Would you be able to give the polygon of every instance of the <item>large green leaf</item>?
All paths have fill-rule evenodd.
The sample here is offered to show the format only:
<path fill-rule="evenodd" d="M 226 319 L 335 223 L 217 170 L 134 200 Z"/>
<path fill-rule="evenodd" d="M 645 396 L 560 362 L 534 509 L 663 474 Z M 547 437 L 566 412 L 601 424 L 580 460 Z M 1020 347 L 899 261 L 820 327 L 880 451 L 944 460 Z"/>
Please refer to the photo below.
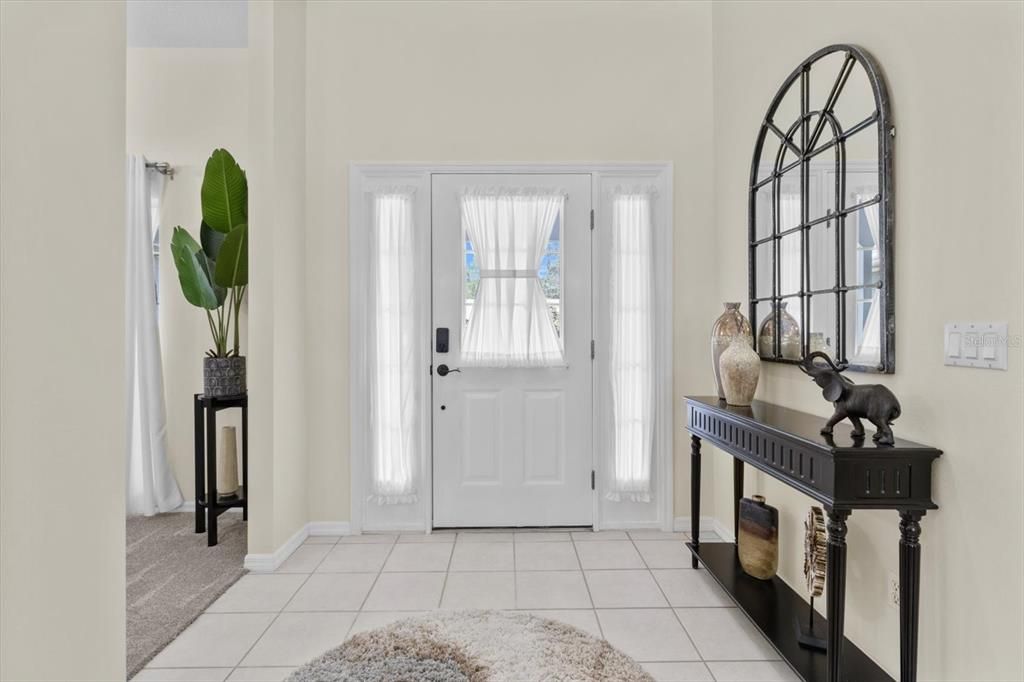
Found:
<path fill-rule="evenodd" d="M 247 221 L 247 182 L 245 174 L 228 151 L 223 149 L 215 149 L 206 165 L 201 191 L 202 216 L 205 223 L 218 232 L 227 233 Z"/>
<path fill-rule="evenodd" d="M 210 282 L 219 305 L 223 304 L 227 297 L 227 289 L 217 284 L 215 280 L 215 273 L 216 265 L 215 261 L 209 258 L 205 253 L 201 252 L 196 257 L 200 264 L 208 281 Z"/>
<path fill-rule="evenodd" d="M 227 234 L 221 247 L 214 272 L 214 282 L 223 287 L 243 286 L 248 284 L 248 251 L 247 224 L 241 224 Z"/>
<path fill-rule="evenodd" d="M 218 295 L 211 278 L 209 262 L 198 243 L 181 227 L 175 227 L 170 243 L 173 258 L 178 274 L 183 293 L 187 301 L 193 305 L 210 310 L 216 309 L 223 303 L 224 294 Z"/>
<path fill-rule="evenodd" d="M 202 245 L 202 249 L 211 261 L 216 261 L 223 242 L 226 237 L 226 233 L 219 232 L 210 227 L 207 223 L 202 222 L 200 230 L 200 241 Z"/>

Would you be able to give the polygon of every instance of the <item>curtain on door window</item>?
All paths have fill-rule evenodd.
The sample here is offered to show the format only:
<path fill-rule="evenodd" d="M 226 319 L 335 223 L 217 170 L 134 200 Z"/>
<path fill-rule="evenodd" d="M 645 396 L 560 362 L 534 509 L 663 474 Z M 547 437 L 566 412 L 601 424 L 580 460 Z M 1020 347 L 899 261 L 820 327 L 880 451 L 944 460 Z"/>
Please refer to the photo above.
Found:
<path fill-rule="evenodd" d="M 166 420 L 160 340 L 157 319 L 153 243 L 156 226 L 152 210 L 162 189 L 163 176 L 147 169 L 143 156 L 130 156 L 127 161 L 125 300 L 126 382 L 127 430 L 126 513 L 150 515 L 173 510 L 182 504 L 183 498 L 171 471 L 166 452 Z"/>
<path fill-rule="evenodd" d="M 654 350 L 653 226 L 651 209 L 652 199 L 650 193 L 615 194 L 612 203 L 612 225 L 610 281 L 610 371 L 613 419 L 613 476 L 607 497 L 616 501 L 650 502 L 655 403 L 653 374 Z"/>
<path fill-rule="evenodd" d="M 416 299 L 413 210 L 412 190 L 378 192 L 373 198 L 374 218 L 371 265 L 372 271 L 370 349 L 371 420 L 372 424 L 372 490 L 370 499 L 378 504 L 398 504 L 416 502 L 414 470 L 419 444 L 416 410 L 416 401 L 419 373 L 416 366 Z"/>
<path fill-rule="evenodd" d="M 461 199 L 462 226 L 471 244 L 480 269 L 480 280 L 462 344 L 462 363 L 471 366 L 502 367 L 533 367 L 564 365 L 561 342 L 552 320 L 539 276 L 539 268 L 557 218 L 561 215 L 565 200 L 565 194 L 528 190 L 467 192 Z"/>

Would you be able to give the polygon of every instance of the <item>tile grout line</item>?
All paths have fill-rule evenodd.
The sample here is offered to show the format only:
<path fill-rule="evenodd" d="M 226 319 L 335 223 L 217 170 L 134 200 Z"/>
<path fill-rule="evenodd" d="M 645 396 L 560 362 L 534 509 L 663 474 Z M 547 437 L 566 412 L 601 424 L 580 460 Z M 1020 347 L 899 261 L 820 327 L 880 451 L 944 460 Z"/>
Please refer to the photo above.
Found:
<path fill-rule="evenodd" d="M 392 542 L 386 555 L 381 563 L 379 568 L 369 589 L 360 604 L 357 615 L 349 629 L 346 633 L 346 639 L 354 626 L 356 621 L 363 612 L 366 604 L 376 585 L 384 571 L 384 567 L 386 564 L 398 543 L 398 539 L 396 536 L 393 542 Z"/>
<path fill-rule="evenodd" d="M 671 602 L 661 585 L 657 580 L 647 560 L 636 545 L 631 535 L 627 534 L 635 551 L 639 554 L 649 576 L 654 582 L 671 612 L 673 616 L 679 624 L 687 639 L 691 646 L 700 658 L 702 663 L 704 660 L 703 655 L 698 648 L 696 644 L 679 617 Z"/>
<path fill-rule="evenodd" d="M 591 607 L 591 611 L 597 624 L 602 639 L 607 643 L 607 640 L 604 634 L 602 625 L 596 609 L 590 588 L 579 554 L 575 539 L 570 533 L 570 538 L 579 568 L 582 577 L 586 588 Z"/>
<path fill-rule="evenodd" d="M 449 554 L 447 566 L 444 573 L 444 577 L 442 586 L 442 590 L 439 597 L 438 604 L 436 608 L 440 610 L 442 605 L 447 587 L 447 582 L 451 567 L 454 555 L 455 547 L 458 541 L 458 534 L 457 532 L 455 542 L 451 543 L 452 545 Z"/>
<path fill-rule="evenodd" d="M 323 562 L 337 543 L 330 545 L 328 549 L 320 560 L 306 576 L 302 583 L 281 608 L 275 614 L 266 627 L 246 650 L 228 674 L 225 679 L 230 678 L 253 649 L 266 634 L 283 612 L 285 607 L 291 602 L 294 597 L 310 579 L 319 565 Z M 275 575 L 275 573 L 271 573 L 268 575 Z"/>
<path fill-rule="evenodd" d="M 513 559 L 513 607 L 518 607 L 518 578 L 517 555 L 518 554 L 517 547 L 516 536 L 513 532 L 513 541 L 512 545 Z"/>

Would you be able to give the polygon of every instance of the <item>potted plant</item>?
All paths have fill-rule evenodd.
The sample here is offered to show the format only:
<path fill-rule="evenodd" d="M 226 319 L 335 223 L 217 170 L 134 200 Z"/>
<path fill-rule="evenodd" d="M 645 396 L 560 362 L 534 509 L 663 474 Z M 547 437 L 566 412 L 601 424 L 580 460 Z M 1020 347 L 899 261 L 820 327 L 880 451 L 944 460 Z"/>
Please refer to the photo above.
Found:
<path fill-rule="evenodd" d="M 247 232 L 247 182 L 245 173 L 227 150 L 216 148 L 207 162 L 201 189 L 202 220 L 199 243 L 181 226 L 174 227 L 170 246 L 184 296 L 189 303 L 205 310 L 213 339 L 213 345 L 204 358 L 204 394 L 208 397 L 236 395 L 246 391 L 245 357 L 239 351 L 239 314 L 248 283 Z M 229 338 L 233 335 L 233 342 L 229 347 Z"/>

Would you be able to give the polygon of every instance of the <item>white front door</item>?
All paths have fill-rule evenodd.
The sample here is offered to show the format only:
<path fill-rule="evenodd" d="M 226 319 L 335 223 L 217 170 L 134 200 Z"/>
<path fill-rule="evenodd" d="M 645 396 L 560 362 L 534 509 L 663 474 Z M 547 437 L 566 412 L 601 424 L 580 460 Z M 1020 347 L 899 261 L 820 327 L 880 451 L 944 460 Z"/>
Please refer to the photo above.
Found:
<path fill-rule="evenodd" d="M 589 175 L 436 174 L 432 176 L 432 326 L 433 520 L 436 527 L 592 525 L 593 518 L 592 468 L 591 179 Z"/>

